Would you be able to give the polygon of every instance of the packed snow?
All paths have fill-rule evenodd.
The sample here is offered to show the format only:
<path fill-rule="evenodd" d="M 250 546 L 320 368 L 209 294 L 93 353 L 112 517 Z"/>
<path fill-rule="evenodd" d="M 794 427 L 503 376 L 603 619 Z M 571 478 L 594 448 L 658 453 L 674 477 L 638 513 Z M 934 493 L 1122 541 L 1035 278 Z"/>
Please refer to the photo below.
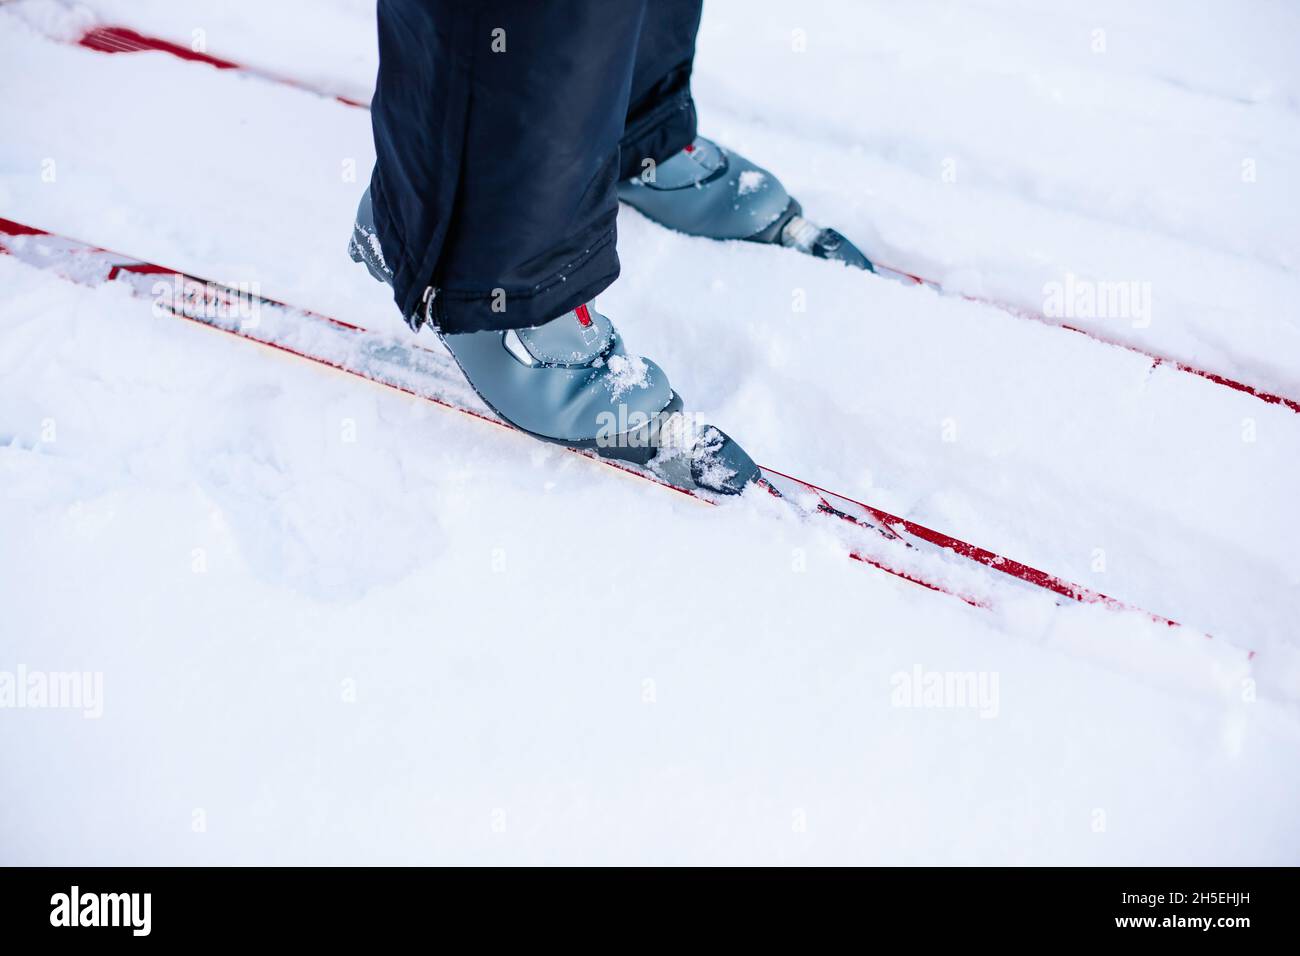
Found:
<path fill-rule="evenodd" d="M 654 358 L 692 408 L 733 435 L 759 460 L 1184 623 L 1182 629 L 1013 587 L 985 610 L 848 560 L 841 529 L 799 519 L 763 494 L 714 508 L 510 431 L 169 318 L 117 287 L 86 288 L 0 255 L 0 863 L 1300 863 L 1300 504 L 1300 415 L 1118 348 L 1000 310 L 771 248 L 684 238 L 625 208 L 618 219 L 623 277 L 598 300 L 636 354 Z M 702 131 L 772 169 L 816 220 L 836 227 L 882 263 L 935 278 L 952 290 L 1042 312 L 1056 293 L 1075 326 L 1300 399 L 1300 71 L 1292 47 L 1300 16 L 1293 4 L 1141 3 L 706 1 L 695 82 Z M 98 0 L 1 3 L 0 216 L 273 295 L 414 343 L 385 289 L 345 256 L 353 212 L 373 159 L 368 114 L 330 97 L 153 53 L 110 56 L 57 41 L 95 22 L 123 24 L 364 102 L 374 78 L 373 0 Z M 1105 285 L 1123 297 L 1118 314 L 1066 291 Z"/>

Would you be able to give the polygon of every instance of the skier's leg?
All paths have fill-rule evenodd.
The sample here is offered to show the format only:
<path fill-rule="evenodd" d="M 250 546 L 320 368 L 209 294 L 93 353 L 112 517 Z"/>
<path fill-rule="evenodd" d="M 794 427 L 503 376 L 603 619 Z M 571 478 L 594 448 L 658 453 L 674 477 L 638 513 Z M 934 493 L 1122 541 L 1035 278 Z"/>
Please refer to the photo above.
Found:
<path fill-rule="evenodd" d="M 813 225 L 802 217 L 802 210 L 774 175 L 735 152 L 696 134 L 697 117 L 689 86 L 702 0 L 657 0 L 648 7 L 637 50 L 630 105 L 624 134 L 619 197 L 652 219 L 681 232 L 718 239 L 738 239 L 791 246 L 814 255 L 869 269 L 870 262 L 838 232 Z"/>
<path fill-rule="evenodd" d="M 380 67 L 372 109 L 377 161 L 371 185 L 376 226 L 403 316 L 420 315 L 428 289 L 436 289 L 430 317 L 444 333 L 534 326 L 588 301 L 618 275 L 614 236 L 619 145 L 645 0 L 548 0 L 379 0 Z"/>
<path fill-rule="evenodd" d="M 677 153 L 693 141 L 696 135 L 696 111 L 690 88 L 696 37 L 701 18 L 702 0 L 654 0 L 648 5 L 637 42 L 629 102 L 622 139 L 620 179 L 630 178 Z"/>
<path fill-rule="evenodd" d="M 729 493 L 741 490 L 758 472 L 746 454 L 717 430 L 685 428 L 680 401 L 655 363 L 625 354 L 618 332 L 590 301 L 619 274 L 614 248 L 619 154 L 645 0 L 556 0 L 543 4 L 522 0 L 379 0 L 381 69 L 373 108 L 377 163 L 370 190 L 361 202 L 349 252 L 379 279 L 392 283 L 399 306 L 414 328 L 430 321 L 481 397 L 507 421 L 542 438 L 647 465 L 675 483 Z"/>
<path fill-rule="evenodd" d="M 793 202 L 773 176 L 760 172 L 748 175 L 742 190 L 738 176 L 758 168 L 697 135 L 697 114 L 689 86 L 702 10 L 702 0 L 656 0 L 648 6 L 638 41 L 620 163 L 620 197 L 650 217 L 680 231 L 715 238 L 750 239 L 780 227 Z"/>

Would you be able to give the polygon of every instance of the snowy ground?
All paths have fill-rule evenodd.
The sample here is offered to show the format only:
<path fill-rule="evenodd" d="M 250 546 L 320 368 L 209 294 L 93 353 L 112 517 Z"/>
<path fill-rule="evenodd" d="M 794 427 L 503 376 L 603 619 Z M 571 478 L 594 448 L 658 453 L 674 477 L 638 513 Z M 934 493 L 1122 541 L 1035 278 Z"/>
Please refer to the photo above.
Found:
<path fill-rule="evenodd" d="M 635 349 L 660 361 L 690 404 L 740 438 L 760 459 L 1213 633 L 1212 641 L 1121 615 L 1023 600 L 990 614 L 845 560 L 840 542 L 753 499 L 713 510 L 490 426 L 179 323 L 160 321 L 119 289 L 85 290 L 0 256 L 0 672 L 100 672 L 103 712 L 0 710 L 0 862 L 875 862 L 1300 863 L 1299 415 L 1069 333 L 776 250 L 684 239 L 624 210 L 619 221 L 624 276 L 600 301 Z M 1077 324 L 1296 397 L 1300 386 L 1300 74 L 1290 45 L 1300 21 L 1292 5 L 1140 3 L 767 3 L 707 1 L 696 77 L 703 129 L 778 171 L 812 216 L 835 224 L 882 261 L 1032 309 L 1064 276 L 1147 284 L 1150 318 L 1083 318 Z M 79 21 L 50 1 L 0 5 L 0 72 L 17 91 L 0 101 L 0 215 L 264 291 L 371 327 L 402 328 L 385 293 L 342 253 L 359 189 L 372 161 L 367 114 L 329 99 L 153 54 L 111 57 L 55 43 L 41 34 Z M 371 2 L 95 0 L 101 18 L 189 43 L 199 29 L 210 50 L 364 99 L 374 72 Z M 979 676 L 986 695 L 972 707 L 902 707 L 897 692 L 917 671 Z"/>

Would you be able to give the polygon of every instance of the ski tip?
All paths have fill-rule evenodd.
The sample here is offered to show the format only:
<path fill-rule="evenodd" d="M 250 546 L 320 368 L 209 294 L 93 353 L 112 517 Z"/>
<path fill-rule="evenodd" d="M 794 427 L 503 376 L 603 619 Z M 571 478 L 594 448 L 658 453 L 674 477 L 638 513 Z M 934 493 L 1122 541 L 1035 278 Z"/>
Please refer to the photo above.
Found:
<path fill-rule="evenodd" d="M 803 217 L 798 211 L 798 205 L 792 201 L 792 206 L 797 212 L 784 220 L 779 232 L 773 240 L 781 244 L 817 258 L 840 262 L 848 266 L 871 272 L 875 271 L 873 264 L 856 246 L 835 229 L 823 227 Z"/>
<path fill-rule="evenodd" d="M 852 243 L 836 230 L 825 227 L 819 236 L 814 247 L 814 255 L 870 272 L 876 272 L 873 263 Z"/>

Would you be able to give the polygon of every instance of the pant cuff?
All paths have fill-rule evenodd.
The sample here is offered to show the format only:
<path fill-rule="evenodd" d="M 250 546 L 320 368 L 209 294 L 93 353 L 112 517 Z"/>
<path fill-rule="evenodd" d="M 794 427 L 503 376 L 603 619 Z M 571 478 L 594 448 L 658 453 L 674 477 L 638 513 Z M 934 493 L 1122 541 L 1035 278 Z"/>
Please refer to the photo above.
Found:
<path fill-rule="evenodd" d="M 566 313 L 591 300 L 613 283 L 620 271 L 616 247 L 616 231 L 612 227 L 579 259 L 562 269 L 541 285 L 523 292 L 496 289 L 487 291 L 448 289 L 439 289 L 432 303 L 432 323 L 445 334 L 535 327 Z"/>
<path fill-rule="evenodd" d="M 689 89 L 685 89 L 667 100 L 627 129 L 620 143 L 620 179 L 629 179 L 642 174 L 647 159 L 659 163 L 669 158 L 694 140 L 697 132 L 697 118 L 696 109 Z"/>

